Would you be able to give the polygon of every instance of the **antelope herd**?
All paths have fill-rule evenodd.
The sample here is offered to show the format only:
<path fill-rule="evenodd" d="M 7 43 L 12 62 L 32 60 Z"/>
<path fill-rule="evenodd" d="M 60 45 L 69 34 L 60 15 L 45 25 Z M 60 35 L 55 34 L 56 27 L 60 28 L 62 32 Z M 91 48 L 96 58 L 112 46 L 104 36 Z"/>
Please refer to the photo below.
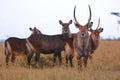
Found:
<path fill-rule="evenodd" d="M 74 55 L 77 60 L 78 68 L 78 70 L 81 70 L 82 68 L 82 61 L 85 68 L 87 65 L 88 58 L 92 59 L 92 55 L 98 46 L 100 38 L 100 33 L 103 32 L 103 28 L 99 27 L 100 23 L 100 19 L 99 17 L 98 24 L 98 25 L 96 29 L 94 31 L 92 28 L 93 22 L 91 21 L 92 15 L 90 5 L 89 6 L 89 17 L 87 22 L 85 25 L 81 25 L 78 21 L 75 14 L 76 10 L 76 6 L 75 5 L 73 14 L 75 27 L 79 29 L 80 30 L 76 33 L 71 33 L 69 27 L 71 23 L 72 25 L 73 20 L 71 20 L 67 23 L 65 23 L 60 20 L 59 19 L 59 23 L 62 27 L 62 34 L 54 35 L 50 35 L 42 34 L 40 30 L 38 30 L 35 26 L 32 30 L 32 28 L 29 28 L 32 33 L 28 38 L 20 39 L 21 38 L 11 37 L 4 41 L 6 42 L 4 43 L 5 47 L 6 65 L 8 66 L 9 59 L 11 56 L 11 61 L 14 63 L 15 60 L 17 55 L 19 55 L 23 54 L 27 56 L 27 63 L 30 68 L 31 57 L 32 58 L 35 53 L 35 62 L 38 63 L 39 63 L 40 59 L 40 54 L 53 54 L 53 63 L 57 62 L 56 61 L 57 56 L 58 58 L 60 63 L 62 63 L 62 59 L 61 54 L 62 51 L 65 51 L 66 55 L 65 57 L 66 63 L 67 66 L 69 61 L 71 67 L 73 67 L 73 60 L 72 62 Z"/>

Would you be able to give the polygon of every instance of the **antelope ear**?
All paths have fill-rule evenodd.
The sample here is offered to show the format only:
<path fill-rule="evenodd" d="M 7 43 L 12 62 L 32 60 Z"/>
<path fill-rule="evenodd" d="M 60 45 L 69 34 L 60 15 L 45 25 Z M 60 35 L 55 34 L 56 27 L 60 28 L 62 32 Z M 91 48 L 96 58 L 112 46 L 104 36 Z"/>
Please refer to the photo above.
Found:
<path fill-rule="evenodd" d="M 72 20 L 71 21 L 70 19 L 69 24 L 72 24 Z"/>
<path fill-rule="evenodd" d="M 102 28 L 101 32 L 103 32 L 104 29 Z"/>
<path fill-rule="evenodd" d="M 91 28 L 89 29 L 88 30 L 88 31 L 93 32 L 93 29 Z"/>
<path fill-rule="evenodd" d="M 88 28 L 91 28 L 93 26 L 93 22 L 90 22 L 89 26 L 88 24 Z"/>
<path fill-rule="evenodd" d="M 29 28 L 31 32 L 32 30 L 31 26 L 30 28 Z"/>
<path fill-rule="evenodd" d="M 37 29 L 35 26 L 34 29 Z"/>
<path fill-rule="evenodd" d="M 101 31 L 99 32 L 103 32 L 103 28 L 98 29 Z"/>
<path fill-rule="evenodd" d="M 60 20 L 59 19 L 59 24 L 63 25 L 62 24 L 64 23 Z"/>

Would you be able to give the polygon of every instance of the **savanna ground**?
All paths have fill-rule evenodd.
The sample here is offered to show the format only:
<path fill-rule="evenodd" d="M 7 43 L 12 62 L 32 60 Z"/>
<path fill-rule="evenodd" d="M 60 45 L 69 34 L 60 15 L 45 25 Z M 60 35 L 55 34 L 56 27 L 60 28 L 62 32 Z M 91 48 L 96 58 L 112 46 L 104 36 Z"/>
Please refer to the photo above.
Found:
<path fill-rule="evenodd" d="M 9 61 L 9 66 L 10 67 L 6 68 L 5 61 L 5 57 L 4 53 L 3 44 L 0 44 L 0 80 L 120 80 L 120 41 L 101 41 L 99 45 L 99 46 L 95 52 L 93 56 L 93 62 L 91 63 L 89 59 L 87 68 L 83 68 L 83 70 L 82 71 L 78 71 L 77 68 L 77 63 L 75 58 L 74 61 L 73 60 L 75 66 L 74 68 L 66 67 L 65 64 L 65 60 L 63 55 L 63 63 L 60 67 L 57 63 L 55 67 L 52 67 L 50 66 L 51 62 L 51 55 L 44 56 L 44 55 L 41 56 L 43 61 L 43 68 L 34 68 L 28 69 L 26 65 L 26 57 L 22 56 L 17 56 L 17 58 L 15 62 L 15 64 L 13 64 L 10 62 Z"/>

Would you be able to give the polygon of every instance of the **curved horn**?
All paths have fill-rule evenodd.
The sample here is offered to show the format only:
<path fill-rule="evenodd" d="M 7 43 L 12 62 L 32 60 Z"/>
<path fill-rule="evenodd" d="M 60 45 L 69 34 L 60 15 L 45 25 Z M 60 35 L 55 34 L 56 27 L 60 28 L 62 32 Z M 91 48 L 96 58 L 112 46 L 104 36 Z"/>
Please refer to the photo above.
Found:
<path fill-rule="evenodd" d="M 100 19 L 99 17 L 97 29 L 99 28 L 100 24 Z"/>
<path fill-rule="evenodd" d="M 79 24 L 77 20 L 75 14 L 76 6 L 75 4 L 74 11 L 74 19 L 77 24 Z"/>
<path fill-rule="evenodd" d="M 88 21 L 86 25 L 90 23 L 92 15 L 91 10 L 90 4 L 89 6 L 88 4 L 89 8 L 89 16 Z"/>

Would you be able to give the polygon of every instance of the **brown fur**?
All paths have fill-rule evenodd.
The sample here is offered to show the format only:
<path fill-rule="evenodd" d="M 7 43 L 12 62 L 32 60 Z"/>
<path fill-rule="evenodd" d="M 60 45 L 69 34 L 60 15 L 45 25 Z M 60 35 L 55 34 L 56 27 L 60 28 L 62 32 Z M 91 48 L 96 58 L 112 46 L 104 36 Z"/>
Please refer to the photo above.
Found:
<path fill-rule="evenodd" d="M 72 58 L 73 60 L 74 54 L 73 42 L 74 36 L 77 34 L 70 33 L 69 25 L 72 24 L 72 20 L 71 20 L 67 23 L 63 23 L 60 19 L 59 22 L 62 26 L 62 34 L 63 34 L 66 45 L 65 50 L 67 54 L 66 55 L 66 62 L 68 65 L 68 59 L 72 68 L 73 67 Z M 67 49 L 68 48 L 70 49 Z"/>
<path fill-rule="evenodd" d="M 78 69 L 80 70 L 82 67 L 82 56 L 83 58 L 84 65 L 86 68 L 87 64 L 87 61 L 89 53 L 90 47 L 90 39 L 88 31 L 88 28 L 90 28 L 92 23 L 90 22 L 91 18 L 91 9 L 89 5 L 90 16 L 86 25 L 80 25 L 77 20 L 75 16 L 75 13 L 76 5 L 74 9 L 74 14 L 75 26 L 80 30 L 77 34 L 77 35 L 74 39 L 73 46 L 74 44 L 74 50 L 75 48 L 78 63 Z"/>
<path fill-rule="evenodd" d="M 47 35 L 43 34 L 39 35 L 38 34 L 34 34 L 30 36 L 27 40 L 27 44 L 29 44 L 33 52 L 34 51 L 36 54 L 36 62 L 40 63 L 39 62 L 40 56 L 41 53 L 45 54 L 49 54 L 53 53 L 54 54 L 53 61 L 55 63 L 57 55 L 61 64 L 62 61 L 61 56 L 61 51 L 65 50 L 64 49 L 65 42 L 64 41 L 63 35 L 59 34 L 61 35 Z M 28 64 L 30 67 L 30 62 L 33 54 L 34 53 L 30 52 L 28 58 Z"/>
<path fill-rule="evenodd" d="M 98 28 L 99 26 L 95 29 L 96 30 L 90 29 L 91 33 L 90 35 L 91 41 L 91 47 L 90 54 L 89 58 L 92 59 L 92 58 L 91 54 L 94 53 L 94 52 L 97 48 L 99 44 L 100 37 L 100 33 L 103 32 L 103 28 Z"/>
<path fill-rule="evenodd" d="M 25 38 L 23 39 L 18 38 L 14 37 L 9 37 L 11 38 L 6 39 L 4 45 L 5 45 L 5 49 L 6 61 L 6 65 L 8 65 L 9 58 L 12 54 L 11 60 L 14 64 L 15 59 L 17 55 L 23 54 L 27 55 L 28 52 L 26 44 L 26 39 Z M 40 31 L 38 29 L 37 30 L 35 26 L 34 29 L 30 28 L 30 29 L 32 32 L 32 34 L 40 34 Z"/>

